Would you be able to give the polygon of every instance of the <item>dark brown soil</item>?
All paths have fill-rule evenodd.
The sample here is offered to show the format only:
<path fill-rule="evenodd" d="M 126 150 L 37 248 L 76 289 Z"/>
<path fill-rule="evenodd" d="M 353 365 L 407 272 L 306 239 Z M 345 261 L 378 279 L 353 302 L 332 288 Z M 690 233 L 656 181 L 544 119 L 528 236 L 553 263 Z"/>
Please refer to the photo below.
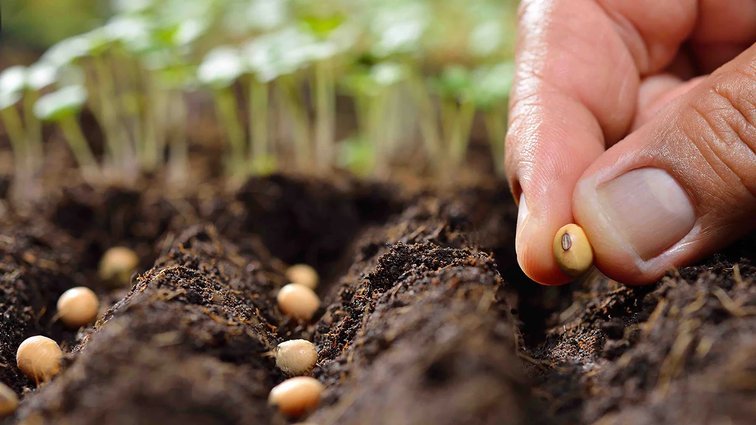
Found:
<path fill-rule="evenodd" d="M 512 244 L 516 211 L 504 185 L 491 183 L 441 192 L 407 192 L 386 184 L 360 183 L 341 177 L 323 180 L 275 176 L 253 180 L 232 194 L 209 185 L 171 198 L 155 188 L 143 191 L 75 186 L 50 195 L 31 215 L 18 214 L 4 204 L 0 210 L 0 379 L 22 395 L 20 410 L 2 423 L 161 424 L 289 423 L 266 404 L 269 389 L 283 379 L 269 353 L 282 340 L 302 337 L 316 342 L 320 358 L 313 375 L 326 385 L 324 400 L 308 420 L 318 424 L 547 424 L 750 423 L 756 415 L 756 296 L 753 236 L 696 266 L 673 272 L 656 285 L 632 289 L 597 275 L 561 289 L 541 287 L 527 280 L 516 266 Z M 285 283 L 286 264 L 308 262 L 320 271 L 323 306 L 310 325 L 284 318 L 275 305 L 276 290 Z M 41 333 L 59 341 L 67 354 L 63 373 L 39 389 L 15 367 L 15 349 L 24 338 Z M 77 332 L 68 331 L 53 320 L 54 304 L 62 291 L 77 284 L 91 286 L 104 298 L 103 315 L 95 325 Z M 113 245 L 132 246 L 143 260 L 131 287 L 115 291 L 98 284 L 95 272 L 101 252 Z"/>

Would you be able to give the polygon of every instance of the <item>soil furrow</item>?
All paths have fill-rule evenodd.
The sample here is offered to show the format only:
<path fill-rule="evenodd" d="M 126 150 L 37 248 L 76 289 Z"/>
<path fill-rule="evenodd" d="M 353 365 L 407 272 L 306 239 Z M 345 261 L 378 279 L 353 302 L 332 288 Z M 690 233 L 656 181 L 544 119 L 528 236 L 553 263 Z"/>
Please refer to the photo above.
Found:
<path fill-rule="evenodd" d="M 309 418 L 319 424 L 460 424 L 583 423 L 612 424 L 750 422 L 756 405 L 756 294 L 753 237 L 696 266 L 675 271 L 654 286 L 630 288 L 597 275 L 567 287 L 551 288 L 536 286 L 519 272 L 513 247 L 516 212 L 503 185 L 495 184 L 437 192 L 404 193 L 388 185 L 271 176 L 252 180 L 234 194 L 204 191 L 168 200 L 157 193 L 118 189 L 96 190 L 78 186 L 52 198 L 32 227 L 16 216 L 3 216 L 0 243 L 1 298 L 0 379 L 24 396 L 18 413 L 2 423 L 288 423 L 267 404 L 268 390 L 285 378 L 275 367 L 270 352 L 280 341 L 302 337 L 316 342 L 320 358 L 313 374 L 327 386 L 320 408 Z M 276 290 L 286 283 L 285 265 L 300 262 L 311 263 L 320 272 L 322 306 L 311 325 L 284 318 L 275 304 Z M 37 390 L 15 367 L 15 349 L 24 338 L 41 333 L 59 341 L 67 354 L 62 374 Z M 53 317 L 58 295 L 76 284 L 94 286 L 109 309 L 95 325 L 77 332 L 64 329 Z M 132 279 L 132 288 L 114 289 L 98 284 L 95 272 L 98 258 L 107 247 L 122 244 L 136 249 L 148 269 Z"/>

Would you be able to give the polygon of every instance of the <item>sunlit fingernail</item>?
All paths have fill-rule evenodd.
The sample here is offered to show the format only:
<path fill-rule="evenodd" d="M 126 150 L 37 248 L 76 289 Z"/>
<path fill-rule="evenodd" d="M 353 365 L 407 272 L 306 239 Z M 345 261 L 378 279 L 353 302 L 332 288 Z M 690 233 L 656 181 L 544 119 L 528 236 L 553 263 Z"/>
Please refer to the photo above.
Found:
<path fill-rule="evenodd" d="M 672 176 L 663 170 L 654 168 L 643 168 L 628 172 L 598 187 L 598 205 L 622 239 L 632 247 L 641 259 L 648 260 L 658 256 L 682 239 L 693 228 L 696 218 L 692 204 L 687 194 Z"/>
<path fill-rule="evenodd" d="M 529 213 L 526 201 L 524 194 L 521 194 L 519 200 L 519 208 L 518 213 L 516 230 L 518 235 L 527 218 Z"/>
<path fill-rule="evenodd" d="M 522 231 L 527 220 L 529 213 L 528 207 L 526 201 L 524 194 L 521 194 L 519 200 L 519 205 L 517 221 L 516 230 L 516 241 L 515 248 L 518 253 L 521 249 L 522 241 Z"/>

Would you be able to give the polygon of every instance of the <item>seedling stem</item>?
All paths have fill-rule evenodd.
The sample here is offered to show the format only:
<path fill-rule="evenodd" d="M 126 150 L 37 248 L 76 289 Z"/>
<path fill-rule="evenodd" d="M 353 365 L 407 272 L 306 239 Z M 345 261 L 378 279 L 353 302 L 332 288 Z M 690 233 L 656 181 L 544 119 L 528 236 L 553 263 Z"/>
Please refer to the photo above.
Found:
<path fill-rule="evenodd" d="M 335 124 L 335 85 L 332 64 L 326 60 L 315 64 L 315 92 L 316 114 L 316 127 L 315 131 L 316 147 L 316 162 L 321 171 L 327 169 L 331 163 L 333 156 L 334 130 Z"/>
<path fill-rule="evenodd" d="M 249 162 L 252 166 L 253 172 L 265 174 L 273 170 L 276 166 L 268 128 L 269 116 L 269 88 L 268 84 L 259 82 L 252 76 L 250 84 L 250 91 L 249 96 L 250 102 L 248 123 L 249 127 L 250 142 L 250 146 L 249 150 L 250 158 Z"/>
<path fill-rule="evenodd" d="M 236 99 L 231 87 L 225 87 L 215 90 L 215 100 L 218 118 L 226 132 L 226 136 L 230 149 L 230 156 L 228 159 L 228 165 L 232 175 L 238 177 L 243 177 L 245 173 L 244 167 L 245 149 L 244 133 L 237 114 L 237 110 Z"/>
<path fill-rule="evenodd" d="M 75 115 L 62 117 L 59 123 L 64 135 L 68 141 L 77 162 L 81 168 L 85 179 L 90 180 L 96 178 L 99 174 L 97 162 L 89 146 Z"/>

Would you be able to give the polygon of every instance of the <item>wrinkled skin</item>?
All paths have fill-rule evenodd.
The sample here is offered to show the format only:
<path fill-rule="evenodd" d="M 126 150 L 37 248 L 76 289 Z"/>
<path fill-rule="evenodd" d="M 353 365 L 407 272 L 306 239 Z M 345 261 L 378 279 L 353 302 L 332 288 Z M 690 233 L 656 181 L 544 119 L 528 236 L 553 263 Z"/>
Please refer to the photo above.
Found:
<path fill-rule="evenodd" d="M 753 231 L 756 222 L 756 0 L 623 1 L 619 0 L 524 0 L 520 6 L 517 74 L 511 97 L 506 162 L 508 177 L 515 198 L 520 204 L 516 247 L 520 266 L 534 280 L 544 284 L 562 284 L 568 280 L 555 263 L 550 251 L 555 232 L 563 225 L 574 221 L 584 228 L 594 248 L 597 266 L 607 275 L 624 283 L 639 284 L 654 282 L 670 268 L 687 264 Z M 623 226 L 602 208 L 602 185 L 634 169 L 659 169 L 677 189 L 665 194 L 671 202 L 688 203 L 675 221 L 664 217 L 644 227 Z M 631 189 L 622 194 L 641 216 L 650 205 L 633 206 L 644 195 Z M 668 226 L 673 234 L 664 235 Z"/>

